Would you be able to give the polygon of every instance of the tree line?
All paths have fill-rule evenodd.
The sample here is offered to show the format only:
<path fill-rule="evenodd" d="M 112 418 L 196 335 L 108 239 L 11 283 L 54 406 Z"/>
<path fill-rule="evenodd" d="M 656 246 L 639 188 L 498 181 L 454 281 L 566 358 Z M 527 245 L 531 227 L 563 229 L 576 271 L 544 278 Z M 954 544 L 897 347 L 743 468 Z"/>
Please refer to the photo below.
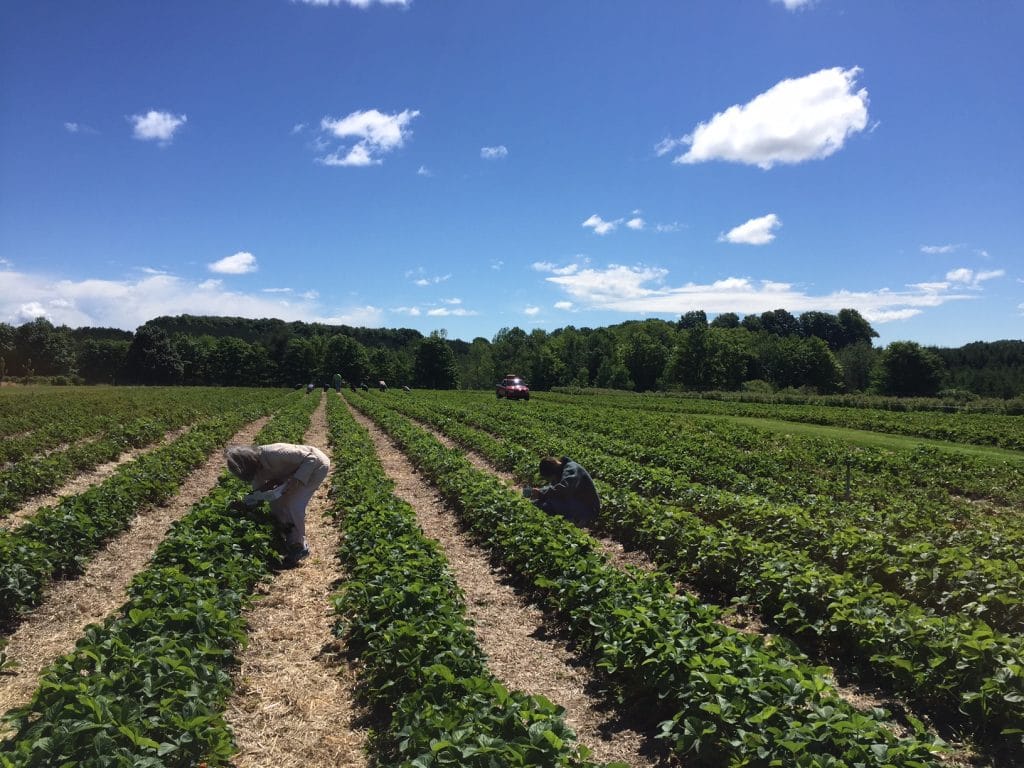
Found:
<path fill-rule="evenodd" d="M 658 319 L 634 320 L 598 328 L 568 326 L 552 331 L 503 328 L 492 338 L 477 337 L 469 342 L 449 339 L 442 329 L 426 336 L 412 329 L 377 329 L 275 320 L 181 315 L 155 318 L 132 332 L 103 328 L 55 326 L 43 317 L 16 327 L 0 322 L 0 378 L 39 379 L 79 383 L 293 387 L 331 383 L 336 373 L 352 385 L 383 380 L 394 386 L 488 389 L 506 373 L 520 374 L 538 391 L 560 386 L 596 387 L 627 390 L 756 391 L 798 390 L 827 394 L 840 392 L 929 397 L 951 390 L 987 397 L 1009 398 L 1024 395 L 1024 341 L 977 342 L 960 348 L 933 348 L 902 340 L 878 349 L 871 344 L 878 334 L 856 310 L 795 314 L 779 309 L 758 314 L 721 313 L 709 321 L 704 311 L 687 312 L 674 322 Z"/>

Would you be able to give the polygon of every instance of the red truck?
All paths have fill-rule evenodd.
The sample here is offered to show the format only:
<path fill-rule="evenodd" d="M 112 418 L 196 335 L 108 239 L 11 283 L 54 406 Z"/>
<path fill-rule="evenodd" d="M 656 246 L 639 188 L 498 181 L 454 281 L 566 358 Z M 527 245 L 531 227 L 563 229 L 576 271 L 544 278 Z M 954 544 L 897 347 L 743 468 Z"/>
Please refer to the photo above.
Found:
<path fill-rule="evenodd" d="M 530 394 L 529 388 L 522 378 L 514 374 L 510 374 L 505 376 L 497 386 L 496 391 L 496 395 L 498 399 L 504 397 L 507 399 L 520 399 L 529 400 Z"/>

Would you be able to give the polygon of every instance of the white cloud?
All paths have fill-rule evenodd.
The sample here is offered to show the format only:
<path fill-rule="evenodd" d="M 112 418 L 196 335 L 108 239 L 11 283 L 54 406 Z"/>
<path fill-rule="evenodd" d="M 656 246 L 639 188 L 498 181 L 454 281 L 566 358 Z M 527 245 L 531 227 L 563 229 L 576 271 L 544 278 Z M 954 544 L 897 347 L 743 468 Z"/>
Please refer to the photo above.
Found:
<path fill-rule="evenodd" d="M 238 252 L 230 256 L 225 257 L 217 261 L 208 264 L 208 269 L 213 272 L 224 274 L 240 275 L 257 271 L 258 268 L 255 256 L 248 252 Z"/>
<path fill-rule="evenodd" d="M 3 258 L 0 258 L 0 267 L 5 269 L 13 267 L 13 263 L 7 259 Z"/>
<path fill-rule="evenodd" d="M 726 233 L 719 236 L 719 242 L 727 242 L 736 244 L 763 245 L 770 243 L 775 239 L 775 230 L 783 224 L 774 213 L 749 220 Z"/>
<path fill-rule="evenodd" d="M 417 169 L 417 175 L 428 177 L 432 176 L 431 172 L 426 166 L 422 165 Z"/>
<path fill-rule="evenodd" d="M 292 0 L 307 5 L 322 7 L 346 5 L 362 9 L 368 8 L 375 3 L 382 5 L 393 5 L 407 7 L 411 4 L 412 0 Z"/>
<path fill-rule="evenodd" d="M 574 306 L 573 302 L 569 301 L 557 301 L 553 306 L 557 309 L 565 311 L 571 310 Z"/>
<path fill-rule="evenodd" d="M 382 311 L 369 306 L 325 313 L 315 300 L 285 296 L 269 296 L 258 291 L 250 294 L 225 289 L 219 280 L 188 280 L 170 275 L 145 275 L 138 279 L 114 280 L 90 279 L 75 281 L 13 271 L 0 271 L 0 320 L 17 324 L 43 315 L 56 325 L 107 327 L 133 330 L 152 318 L 163 315 L 223 315 L 226 307 L 231 307 L 231 315 L 250 318 L 274 317 L 287 321 L 321 322 L 336 324 L 379 326 L 383 317 Z"/>
<path fill-rule="evenodd" d="M 427 310 L 427 316 L 432 317 L 441 317 L 454 316 L 458 317 L 475 316 L 479 313 L 475 311 L 459 307 L 460 308 L 451 309 L 447 307 L 438 307 Z"/>
<path fill-rule="evenodd" d="M 579 269 L 579 265 L 575 264 L 570 264 L 563 267 L 558 267 L 550 262 L 533 262 L 532 267 L 535 271 L 544 272 L 560 275 L 567 275 L 575 273 Z"/>
<path fill-rule="evenodd" d="M 667 154 L 685 143 L 682 139 L 678 139 L 667 137 L 655 145 L 655 151 L 657 156 L 663 156 Z"/>
<path fill-rule="evenodd" d="M 868 291 L 837 290 L 826 294 L 817 295 L 795 288 L 791 283 L 769 280 L 755 281 L 745 277 L 730 277 L 707 284 L 688 283 L 677 287 L 665 285 L 668 271 L 662 268 L 640 265 L 632 267 L 612 264 L 603 269 L 586 268 L 573 274 L 548 276 L 545 280 L 561 288 L 576 306 L 588 309 L 609 310 L 631 315 L 646 314 L 679 315 L 691 310 L 702 309 L 712 314 L 725 312 L 758 313 L 782 307 L 796 314 L 812 310 L 836 312 L 844 308 L 856 308 L 868 321 L 881 323 L 905 318 L 948 302 L 977 298 L 977 294 L 950 291 L 935 284 L 910 285 L 900 292 L 884 288 Z"/>
<path fill-rule="evenodd" d="M 929 255 L 946 254 L 952 253 L 958 249 L 961 246 L 957 244 L 946 244 L 942 245 L 922 245 L 920 248 L 921 252 Z"/>
<path fill-rule="evenodd" d="M 814 4 L 817 0 L 772 0 L 774 2 L 783 4 L 787 10 L 794 11 L 809 7 Z"/>
<path fill-rule="evenodd" d="M 639 217 L 635 217 L 626 221 L 626 225 L 629 229 L 636 230 L 643 230 L 645 226 L 645 222 L 643 218 Z"/>
<path fill-rule="evenodd" d="M 185 114 L 177 115 L 167 112 L 151 110 L 144 115 L 133 115 L 128 118 L 133 123 L 133 137 L 139 140 L 150 141 L 156 141 L 163 145 L 169 144 L 178 130 L 188 121 Z"/>
<path fill-rule="evenodd" d="M 655 225 L 655 231 L 659 233 L 666 233 L 679 231 L 681 229 L 681 225 L 677 222 L 670 223 L 659 223 Z"/>
<path fill-rule="evenodd" d="M 974 289 L 980 288 L 982 283 L 986 281 L 1005 276 L 1005 270 L 974 271 L 967 268 L 959 268 L 949 271 L 946 275 L 946 280 L 955 283 Z"/>
<path fill-rule="evenodd" d="M 580 225 L 584 227 L 589 227 L 593 229 L 595 233 L 602 236 L 614 231 L 618 224 L 623 220 L 619 219 L 612 221 L 606 221 L 596 214 L 593 214 Z"/>
<path fill-rule="evenodd" d="M 306 127 L 306 123 L 298 123 L 292 126 L 290 133 L 293 135 L 301 133 Z"/>
<path fill-rule="evenodd" d="M 744 105 L 734 105 L 715 115 L 707 122 L 700 122 L 691 133 L 677 140 L 665 140 L 657 145 L 656 152 L 663 155 L 679 144 L 689 145 L 689 150 L 673 162 L 690 164 L 714 160 L 721 160 L 756 165 L 767 170 L 777 163 L 791 164 L 827 157 L 840 149 L 850 135 L 864 130 L 868 122 L 868 95 L 866 89 L 853 91 L 860 68 L 836 68 L 822 70 L 804 77 L 784 80 Z"/>
<path fill-rule="evenodd" d="M 76 122 L 64 122 L 63 126 L 68 133 L 98 134 L 97 130 L 88 125 Z"/>
<path fill-rule="evenodd" d="M 416 278 L 412 281 L 415 285 L 423 287 L 438 284 L 447 281 L 452 277 L 451 273 L 443 275 L 428 276 L 423 268 L 420 267 L 414 270 L 408 270 L 403 274 L 407 279 Z"/>
<path fill-rule="evenodd" d="M 481 158 L 490 160 L 493 159 L 499 159 L 507 157 L 508 153 L 507 147 L 503 145 L 497 145 L 499 146 L 487 147 L 481 147 L 480 154 Z"/>
<path fill-rule="evenodd" d="M 268 293 L 273 293 L 288 294 L 293 292 L 293 289 L 285 287 L 286 288 L 263 288 L 261 292 Z"/>
<path fill-rule="evenodd" d="M 352 147 L 344 147 L 317 159 L 320 163 L 329 166 L 363 167 L 382 163 L 381 156 L 403 146 L 410 135 L 409 123 L 421 113 L 417 110 L 407 110 L 394 114 L 386 114 L 374 109 L 349 113 L 345 118 L 336 119 L 324 116 L 321 121 L 321 130 L 338 139 L 359 139 Z"/>
<path fill-rule="evenodd" d="M 452 305 L 457 305 L 462 304 L 462 298 L 451 298 L 449 299 L 443 299 L 441 303 Z"/>
<path fill-rule="evenodd" d="M 535 316 L 539 314 L 540 308 L 536 306 L 530 306 L 525 307 L 523 311 L 525 315 L 530 316 Z"/>
<path fill-rule="evenodd" d="M 496 260 L 491 262 L 491 269 L 498 271 L 500 271 L 504 265 L 504 260 Z"/>
<path fill-rule="evenodd" d="M 401 306 L 390 309 L 390 311 L 397 314 L 405 314 L 410 316 L 417 317 L 421 315 L 421 311 L 418 307 L 412 306 L 413 307 Z"/>

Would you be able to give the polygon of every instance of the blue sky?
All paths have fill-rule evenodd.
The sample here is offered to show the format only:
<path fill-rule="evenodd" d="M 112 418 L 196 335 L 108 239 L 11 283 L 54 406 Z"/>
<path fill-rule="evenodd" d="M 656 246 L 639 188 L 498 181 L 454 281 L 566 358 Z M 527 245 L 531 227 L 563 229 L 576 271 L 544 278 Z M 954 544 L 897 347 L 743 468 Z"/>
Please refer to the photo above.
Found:
<path fill-rule="evenodd" d="M 133 328 L 159 314 L 216 314 L 447 331 L 450 338 L 492 337 L 501 328 L 593 327 L 646 317 L 674 319 L 685 311 L 859 310 L 880 333 L 879 345 L 903 339 L 944 346 L 1024 336 L 1024 3 L 1006 1 L 766 0 L 675 2 L 424 0 L 288 0 L 84 2 L 1 0 L 0 14 L 0 320 L 17 324 L 42 315 L 59 324 Z"/>

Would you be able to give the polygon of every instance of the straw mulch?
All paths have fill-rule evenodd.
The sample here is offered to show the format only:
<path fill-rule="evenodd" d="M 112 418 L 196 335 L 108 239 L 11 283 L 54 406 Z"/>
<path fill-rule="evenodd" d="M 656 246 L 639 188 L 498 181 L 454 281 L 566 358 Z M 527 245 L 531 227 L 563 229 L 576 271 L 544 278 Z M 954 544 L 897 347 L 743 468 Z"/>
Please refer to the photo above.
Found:
<path fill-rule="evenodd" d="M 228 704 L 226 717 L 233 730 L 239 750 L 232 763 L 239 768 L 273 768 L 362 767 L 368 764 L 364 752 L 365 732 L 353 724 L 359 714 L 353 704 L 354 674 L 337 656 L 332 632 L 333 618 L 329 597 L 341 573 L 335 557 L 339 542 L 336 526 L 323 517 L 327 510 L 329 481 L 322 483 L 307 508 L 307 533 L 311 554 L 298 568 L 282 571 L 262 590 L 263 594 L 247 613 L 249 644 L 240 655 L 240 667 L 236 675 L 235 694 Z M 323 400 L 315 413 L 305 441 L 329 454 Z"/>

